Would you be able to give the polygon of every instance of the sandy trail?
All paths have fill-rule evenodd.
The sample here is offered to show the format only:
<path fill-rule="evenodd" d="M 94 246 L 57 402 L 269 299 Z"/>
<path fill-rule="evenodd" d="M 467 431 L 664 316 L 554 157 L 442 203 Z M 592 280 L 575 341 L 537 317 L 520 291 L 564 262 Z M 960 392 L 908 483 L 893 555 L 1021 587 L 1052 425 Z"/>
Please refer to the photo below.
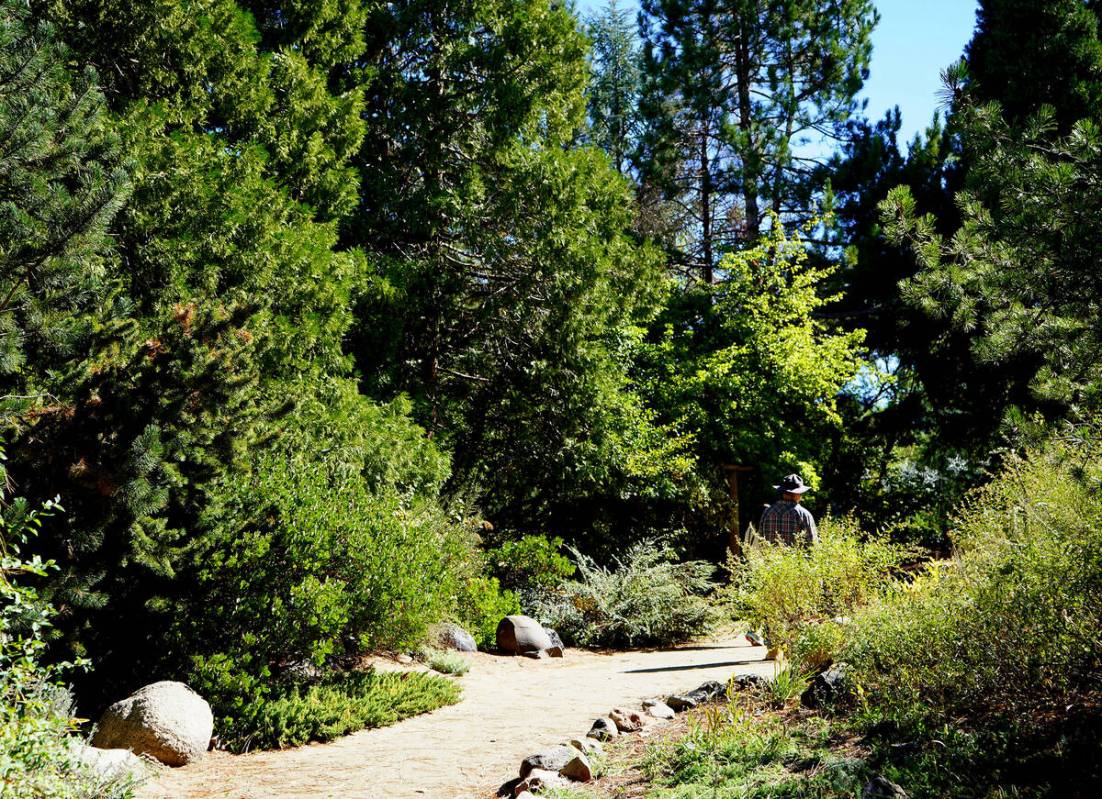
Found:
<path fill-rule="evenodd" d="M 735 673 L 772 674 L 772 662 L 763 662 L 765 648 L 751 647 L 743 640 L 728 640 L 669 650 L 604 654 L 568 650 L 566 658 L 539 661 L 482 654 L 470 655 L 472 669 L 462 680 L 464 699 L 458 704 L 381 729 L 363 731 L 327 744 L 314 744 L 294 749 L 233 755 L 216 751 L 197 764 L 161 772 L 140 794 L 143 799 L 447 799 L 483 798 L 514 775 L 522 759 L 538 748 L 585 734 L 594 718 L 620 705 L 638 709 L 641 699 L 693 689 L 707 680 L 725 680 Z"/>

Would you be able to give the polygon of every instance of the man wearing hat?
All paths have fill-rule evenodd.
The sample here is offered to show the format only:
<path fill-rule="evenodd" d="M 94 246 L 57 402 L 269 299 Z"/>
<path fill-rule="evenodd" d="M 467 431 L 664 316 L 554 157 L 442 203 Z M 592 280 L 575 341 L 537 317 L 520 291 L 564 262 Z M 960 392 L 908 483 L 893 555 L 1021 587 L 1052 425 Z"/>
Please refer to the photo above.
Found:
<path fill-rule="evenodd" d="M 809 489 L 798 475 L 792 474 L 787 476 L 774 488 L 781 493 L 781 498 L 763 511 L 758 532 L 767 541 L 789 545 L 800 543 L 815 543 L 819 540 L 816 524 L 811 513 L 801 505 L 802 497 Z"/>

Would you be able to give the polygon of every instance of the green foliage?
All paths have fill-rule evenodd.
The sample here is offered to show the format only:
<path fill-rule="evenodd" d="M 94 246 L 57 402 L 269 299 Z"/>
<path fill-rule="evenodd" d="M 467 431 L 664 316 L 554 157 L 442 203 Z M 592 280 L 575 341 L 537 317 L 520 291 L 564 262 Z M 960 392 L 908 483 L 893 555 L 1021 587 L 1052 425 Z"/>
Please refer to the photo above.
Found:
<path fill-rule="evenodd" d="M 627 548 L 623 555 L 613 559 L 613 568 L 602 567 L 576 549 L 571 549 L 577 564 L 579 579 L 533 595 L 529 612 L 546 625 L 552 627 L 567 641 L 577 645 L 602 647 L 668 645 L 707 634 L 716 618 L 705 596 L 715 587 L 710 579 L 715 571 L 711 564 L 699 561 L 679 562 L 668 548 L 654 541 L 643 541 Z"/>
<path fill-rule="evenodd" d="M 460 5 L 434 1 L 380 5 L 373 11 L 364 66 L 350 77 L 369 94 L 368 133 L 358 161 L 362 169 L 360 210 L 347 226 L 347 239 L 371 250 L 377 281 L 360 305 L 354 352 L 370 393 L 388 398 L 405 391 L 414 399 L 418 419 L 455 454 L 450 491 L 471 498 L 498 527 L 522 533 L 547 530 L 584 535 L 591 529 L 631 528 L 621 520 L 640 506 L 680 490 L 676 475 L 685 471 L 682 454 L 634 390 L 629 375 L 634 345 L 664 292 L 659 251 L 633 235 L 632 189 L 596 148 L 572 145 L 584 124 L 587 42 L 569 8 L 543 0 L 496 0 Z"/>
<path fill-rule="evenodd" d="M 537 535 L 528 535 L 516 540 L 506 540 L 499 546 L 487 551 L 486 555 L 489 567 L 502 583 L 511 590 L 540 589 L 554 588 L 575 575 L 576 568 L 569 558 L 561 553 L 564 543 L 562 538 Z"/>
<path fill-rule="evenodd" d="M 820 542 L 812 547 L 791 547 L 759 541 L 747 547 L 744 558 L 732 558 L 727 565 L 732 579 L 722 595 L 735 616 L 765 630 L 770 643 L 788 649 L 796 642 L 805 626 L 841 616 L 847 616 L 881 596 L 898 574 L 900 567 L 914 555 L 909 549 L 877 537 L 863 538 L 851 520 L 826 519 L 820 527 Z"/>
<path fill-rule="evenodd" d="M 1015 738 L 1025 754 L 1050 746 L 1062 734 L 1067 752 L 1075 750 L 1078 725 L 1090 719 L 1100 652 L 1096 634 L 1102 609 L 1097 600 L 1102 586 L 1102 541 L 1098 533 L 1102 512 L 1098 491 L 1102 471 L 1097 430 L 1092 427 L 1077 431 L 1022 459 L 1012 459 L 998 477 L 971 497 L 953 524 L 958 553 L 951 561 L 936 563 L 911 583 L 900 585 L 887 597 L 860 617 L 841 656 L 856 666 L 869 710 L 929 735 L 942 727 L 989 734 L 999 751 Z"/>
<path fill-rule="evenodd" d="M 472 576 L 460 583 L 456 603 L 456 614 L 462 626 L 469 631 L 480 649 L 488 649 L 496 646 L 496 632 L 498 624 L 506 616 L 521 613 L 521 604 L 518 596 L 515 592 L 502 588 L 498 578 L 490 576 Z"/>
<path fill-rule="evenodd" d="M 769 235 L 753 247 L 725 256 L 722 265 L 725 281 L 685 295 L 664 314 L 654 337 L 641 354 L 639 367 L 646 394 L 660 411 L 660 418 L 689 437 L 700 463 L 714 467 L 724 464 L 754 465 L 758 481 L 750 487 L 764 495 L 767 476 L 798 472 L 813 486 L 817 485 L 827 442 L 841 422 L 837 404 L 838 393 L 856 375 L 860 361 L 862 332 L 838 332 L 821 318 L 832 299 L 820 294 L 832 268 L 811 262 L 808 249 L 799 236 L 789 236 L 778 222 Z"/>
<path fill-rule="evenodd" d="M 748 702 L 736 702 L 725 708 L 690 720 L 689 735 L 649 746 L 643 762 L 643 773 L 654 787 L 648 795 L 660 799 L 736 799 L 775 797 L 820 797 L 832 799 L 858 795 L 869 772 L 862 759 L 833 752 L 830 745 L 834 729 L 820 719 L 788 720 L 765 714 Z"/>
<path fill-rule="evenodd" d="M 250 707 L 247 715 L 227 722 L 221 729 L 222 741 L 233 751 L 243 751 L 253 748 L 279 748 L 297 746 L 313 741 L 328 741 L 358 730 L 391 725 L 403 719 L 458 702 L 461 694 L 458 684 L 447 677 L 428 674 L 367 671 L 335 675 L 317 684 L 294 687 L 258 705 Z"/>
<path fill-rule="evenodd" d="M 77 749 L 83 743 L 77 734 L 79 721 L 73 717 L 72 699 L 61 682 L 73 668 L 87 663 L 45 663 L 46 639 L 56 612 L 33 586 L 35 581 L 56 568 L 56 564 L 22 550 L 39 529 L 43 520 L 60 508 L 51 502 L 34 511 L 22 497 L 2 504 L 0 516 L 0 780 L 3 796 L 15 799 L 128 799 L 133 793 L 134 782 L 130 777 L 104 778 L 80 762 Z M 0 465 L 0 480 L 7 481 L 7 474 Z"/>
<path fill-rule="evenodd" d="M 421 660 L 430 668 L 441 673 L 456 676 L 462 676 L 470 670 L 470 664 L 463 656 L 456 652 L 444 651 L 431 648 L 423 648 L 420 653 Z"/>

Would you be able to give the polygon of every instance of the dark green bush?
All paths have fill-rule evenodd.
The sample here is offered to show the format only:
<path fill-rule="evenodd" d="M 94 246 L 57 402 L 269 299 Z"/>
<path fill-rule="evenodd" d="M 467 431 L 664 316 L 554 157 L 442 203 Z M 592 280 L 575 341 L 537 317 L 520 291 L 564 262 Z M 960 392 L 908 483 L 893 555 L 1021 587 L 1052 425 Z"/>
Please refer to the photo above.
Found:
<path fill-rule="evenodd" d="M 205 534 L 191 544 L 188 577 L 193 587 L 180 602 L 173 631 L 173 650 L 188 655 L 194 682 L 207 686 L 218 713 L 235 718 L 243 705 L 264 699 L 267 682 L 282 683 L 288 670 L 307 664 L 324 669 L 346 657 L 381 649 L 414 649 L 422 642 L 430 625 L 457 612 L 457 597 L 471 581 L 478 581 L 481 564 L 472 533 L 451 520 L 434 497 L 447 463 L 406 416 L 404 407 L 380 408 L 355 397 L 336 395 L 327 409 L 307 403 L 298 408 L 279 449 L 257 456 L 250 471 L 226 477 L 213 487 L 201 519 Z M 326 424 L 334 413 L 357 420 L 356 426 Z M 388 441 L 400 454 L 388 455 L 379 441 Z"/>
<path fill-rule="evenodd" d="M 457 682 L 446 677 L 416 672 L 407 673 L 367 671 L 334 675 L 316 684 L 291 688 L 252 709 L 250 713 L 222 729 L 223 744 L 235 752 L 255 748 L 278 748 L 301 745 L 311 741 L 328 741 L 358 730 L 389 725 L 408 717 L 424 713 L 459 701 L 462 692 Z"/>
<path fill-rule="evenodd" d="M 706 597 L 714 588 L 711 578 L 716 569 L 710 564 L 698 561 L 678 562 L 672 551 L 653 541 L 645 541 L 629 548 L 621 558 L 616 558 L 612 569 L 601 566 L 577 550 L 571 549 L 577 564 L 580 579 L 534 595 L 529 611 L 543 623 L 556 629 L 567 642 L 582 646 L 600 646 L 604 647 L 664 645 L 688 640 L 707 633 L 715 622 L 715 615 Z"/>

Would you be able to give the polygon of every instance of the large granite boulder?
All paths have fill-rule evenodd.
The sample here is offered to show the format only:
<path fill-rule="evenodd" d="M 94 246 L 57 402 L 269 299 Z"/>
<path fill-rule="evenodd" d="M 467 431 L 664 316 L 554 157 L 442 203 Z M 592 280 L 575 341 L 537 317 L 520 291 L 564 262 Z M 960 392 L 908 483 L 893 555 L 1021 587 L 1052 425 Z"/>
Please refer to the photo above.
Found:
<path fill-rule="evenodd" d="M 213 716 L 209 704 L 190 688 L 181 682 L 163 681 L 145 686 L 130 696 L 110 706 L 101 717 L 92 741 L 93 746 L 104 749 L 127 749 L 139 755 L 147 755 L 167 765 L 181 766 L 202 757 L 207 750 L 213 731 Z"/>
<path fill-rule="evenodd" d="M 497 646 L 503 651 L 511 654 L 536 655 L 543 653 L 552 648 L 552 641 L 542 626 L 535 620 L 522 614 L 505 617 L 499 624 L 496 633 Z"/>
<path fill-rule="evenodd" d="M 431 637 L 441 649 L 463 652 L 477 652 L 477 645 L 473 637 L 468 632 L 458 625 L 450 622 L 444 622 L 435 626 L 431 632 Z"/>

